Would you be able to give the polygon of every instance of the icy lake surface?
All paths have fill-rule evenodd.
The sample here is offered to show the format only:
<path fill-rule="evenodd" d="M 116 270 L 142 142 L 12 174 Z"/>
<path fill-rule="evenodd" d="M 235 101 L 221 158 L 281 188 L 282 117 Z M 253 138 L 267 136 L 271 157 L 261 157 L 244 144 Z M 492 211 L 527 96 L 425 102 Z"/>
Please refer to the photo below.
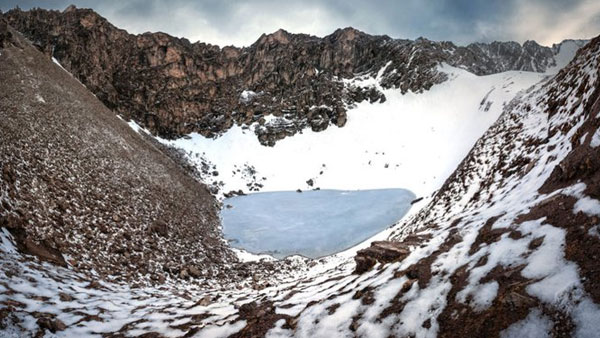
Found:
<path fill-rule="evenodd" d="M 359 243 L 378 233 L 402 218 L 410 208 L 410 203 L 416 196 L 406 189 L 379 189 L 358 191 L 324 190 L 308 191 L 300 193 L 293 191 L 256 193 L 244 196 L 237 196 L 225 200 L 222 215 L 224 234 L 233 247 L 244 249 L 252 253 L 267 253 L 279 258 L 295 254 L 316 258 L 336 253 Z"/>

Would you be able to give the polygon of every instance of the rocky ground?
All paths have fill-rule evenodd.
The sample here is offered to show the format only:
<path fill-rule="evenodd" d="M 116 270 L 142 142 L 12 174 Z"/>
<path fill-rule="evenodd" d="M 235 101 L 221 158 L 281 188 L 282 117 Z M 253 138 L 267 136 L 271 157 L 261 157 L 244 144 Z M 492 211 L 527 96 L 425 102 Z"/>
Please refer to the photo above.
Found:
<path fill-rule="evenodd" d="M 295 134 L 308 127 L 319 132 L 333 125 L 340 127 L 346 123 L 346 110 L 358 101 L 383 102 L 386 96 L 374 87 L 345 85 L 342 80 L 352 78 L 357 74 L 373 76 L 383 68 L 381 85 L 385 88 L 397 88 L 403 92 L 420 92 L 446 80 L 445 74 L 435 69 L 442 62 L 465 69 L 478 75 L 485 75 L 511 70 L 520 70 L 542 72 L 554 65 L 560 44 L 551 49 L 530 41 L 522 45 L 512 42 L 477 43 L 462 47 L 449 42 L 435 42 L 421 38 L 414 41 L 391 38 L 387 36 L 372 36 L 351 28 L 340 29 L 322 38 L 301 34 L 291 34 L 283 30 L 262 36 L 247 48 L 221 47 L 175 38 L 163 33 L 130 34 L 115 27 L 92 10 L 71 7 L 62 12 L 34 9 L 26 12 L 16 9 L 3 14 L 8 23 L 29 38 L 44 53 L 55 58 L 94 93 L 105 105 L 127 119 L 131 118 L 161 137 L 171 138 L 195 132 L 211 137 L 217 136 L 232 126 L 259 123 L 262 127 L 255 130 L 258 138 L 264 145 L 274 145 L 277 140 Z"/>

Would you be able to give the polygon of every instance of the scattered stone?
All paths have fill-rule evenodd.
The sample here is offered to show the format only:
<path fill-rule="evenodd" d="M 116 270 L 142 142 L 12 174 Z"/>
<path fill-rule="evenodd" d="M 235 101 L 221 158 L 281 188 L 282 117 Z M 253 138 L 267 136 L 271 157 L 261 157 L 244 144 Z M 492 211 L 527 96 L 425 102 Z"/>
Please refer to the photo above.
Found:
<path fill-rule="evenodd" d="M 194 278 L 198 278 L 202 276 L 201 271 L 195 266 L 190 266 L 188 267 L 189 275 L 192 276 Z"/>
<path fill-rule="evenodd" d="M 55 333 L 58 331 L 62 331 L 66 329 L 66 325 L 61 321 L 57 319 L 53 319 L 46 317 L 42 317 L 37 320 L 37 322 L 38 326 L 42 329 L 44 329 L 48 330 L 53 333 Z"/>

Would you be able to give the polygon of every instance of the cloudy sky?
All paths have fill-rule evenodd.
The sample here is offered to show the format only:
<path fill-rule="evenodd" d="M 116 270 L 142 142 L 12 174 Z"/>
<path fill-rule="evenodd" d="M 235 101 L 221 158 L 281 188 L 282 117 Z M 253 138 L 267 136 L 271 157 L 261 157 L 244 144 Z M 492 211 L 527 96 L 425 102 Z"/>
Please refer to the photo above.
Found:
<path fill-rule="evenodd" d="M 276 1 L 264 0 L 242 1 L 214 0 L 174 0 L 170 1 L 148 0 L 109 0 L 101 1 L 79 0 L 57 0 L 35 1 L 0 0 L 0 9 L 6 11 L 17 5 L 24 9 L 35 7 L 63 9 L 72 3 L 80 7 L 91 7 L 117 26 L 135 34 L 150 31 L 161 31 L 193 41 L 201 41 L 221 45 L 246 46 L 253 43 L 262 33 L 273 32 L 280 28 L 296 33 L 305 33 L 321 36 L 329 34 L 337 28 L 351 26 L 371 34 L 385 34 L 395 38 L 407 38 L 414 39 L 421 36 L 434 40 L 450 40 L 462 45 L 476 41 L 513 40 L 520 42 L 531 39 L 547 46 L 567 38 L 590 38 L 600 34 L 600 0 L 426 0 L 332 0 Z"/>

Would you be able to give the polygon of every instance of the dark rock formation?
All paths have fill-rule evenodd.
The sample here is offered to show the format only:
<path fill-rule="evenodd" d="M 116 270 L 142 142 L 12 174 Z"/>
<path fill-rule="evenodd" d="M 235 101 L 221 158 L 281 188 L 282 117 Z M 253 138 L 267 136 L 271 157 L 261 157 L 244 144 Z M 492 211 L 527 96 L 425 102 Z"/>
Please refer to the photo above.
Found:
<path fill-rule="evenodd" d="M 481 75 L 510 70 L 542 71 L 554 64 L 553 50 L 529 40 L 522 46 L 514 42 L 498 42 L 458 47 L 450 42 L 435 42 L 420 38 L 414 41 L 395 39 L 385 36 L 372 36 L 351 28 L 340 29 L 323 38 L 300 34 L 291 34 L 283 30 L 268 35 L 264 34 L 253 44 L 247 48 L 220 47 L 173 37 L 163 33 L 148 33 L 133 35 L 115 27 L 92 10 L 69 7 L 63 12 L 34 9 L 26 12 L 16 9 L 3 14 L 10 25 L 27 36 L 44 53 L 55 58 L 110 108 L 128 119 L 132 118 L 160 136 L 171 138 L 195 131 L 210 137 L 217 136 L 235 124 L 242 125 L 259 124 L 255 131 L 262 144 L 269 145 L 304 128 L 320 131 L 332 124 L 341 127 L 346 123 L 346 107 L 360 101 L 383 102 L 386 96 L 374 87 L 364 87 L 345 84 L 342 80 L 357 76 L 379 76 L 382 88 L 398 88 L 403 92 L 420 92 L 446 80 L 445 74 L 438 71 L 436 66 L 443 62 Z"/>
<path fill-rule="evenodd" d="M 10 43 L 12 39 L 11 40 L 12 35 L 10 31 L 8 30 L 8 26 L 5 20 L 4 19 L 0 19 L 0 48 L 3 48 L 6 44 Z"/>
<path fill-rule="evenodd" d="M 410 252 L 406 244 L 400 242 L 388 241 L 374 241 L 369 248 L 363 249 L 358 251 L 354 259 L 355 259 L 356 265 L 355 272 L 361 274 L 371 269 L 378 262 L 383 264 L 403 260 Z"/>

